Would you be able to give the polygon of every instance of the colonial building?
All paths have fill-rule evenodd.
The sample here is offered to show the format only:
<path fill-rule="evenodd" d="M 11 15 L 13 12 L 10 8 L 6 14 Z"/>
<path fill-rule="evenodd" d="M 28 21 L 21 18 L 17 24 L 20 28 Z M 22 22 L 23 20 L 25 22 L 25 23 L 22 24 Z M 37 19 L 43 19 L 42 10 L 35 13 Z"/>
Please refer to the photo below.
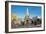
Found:
<path fill-rule="evenodd" d="M 25 23 L 23 24 L 30 24 L 31 22 L 31 18 L 30 18 L 28 9 L 27 7 L 27 11 L 26 11 L 24 19 Z"/>

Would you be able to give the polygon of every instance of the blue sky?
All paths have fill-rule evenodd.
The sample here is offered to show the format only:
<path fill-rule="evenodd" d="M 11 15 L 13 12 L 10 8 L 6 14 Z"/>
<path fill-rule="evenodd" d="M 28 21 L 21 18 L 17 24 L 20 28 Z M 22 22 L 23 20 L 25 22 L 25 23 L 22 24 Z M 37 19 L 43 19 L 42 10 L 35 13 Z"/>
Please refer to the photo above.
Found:
<path fill-rule="evenodd" d="M 26 11 L 27 11 L 27 7 L 28 9 L 30 17 L 31 16 L 41 16 L 41 7 L 39 6 L 22 6 L 16 5 L 12 5 L 11 8 L 11 12 L 17 15 L 18 16 L 24 16 Z"/>

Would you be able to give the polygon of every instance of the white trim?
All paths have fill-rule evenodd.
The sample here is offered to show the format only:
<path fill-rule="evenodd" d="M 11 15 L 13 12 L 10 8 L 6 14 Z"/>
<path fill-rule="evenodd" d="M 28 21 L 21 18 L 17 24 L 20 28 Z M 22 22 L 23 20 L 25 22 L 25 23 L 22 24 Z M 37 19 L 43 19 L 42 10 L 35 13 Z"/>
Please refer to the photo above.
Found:
<path fill-rule="evenodd" d="M 33 4 L 21 3 L 13 3 L 9 2 L 11 6 L 12 5 L 16 5 L 27 6 L 43 6 L 40 4 Z"/>
<path fill-rule="evenodd" d="M 43 27 L 44 23 L 44 19 L 43 21 L 44 18 L 43 15 L 44 17 L 44 11 L 43 13 L 44 9 L 43 11 L 44 8 L 42 4 L 28 4 L 24 3 L 26 4 L 22 3 L 9 3 L 9 32 L 18 31 L 23 31 L 28 30 L 26 31 L 31 30 L 43 30 L 44 25 Z M 11 29 L 11 5 L 16 5 L 27 6 L 41 6 L 42 8 L 42 12 L 41 10 L 42 14 L 42 26 L 41 24 L 42 27 L 40 28 L 25 28 L 15 29 Z"/>

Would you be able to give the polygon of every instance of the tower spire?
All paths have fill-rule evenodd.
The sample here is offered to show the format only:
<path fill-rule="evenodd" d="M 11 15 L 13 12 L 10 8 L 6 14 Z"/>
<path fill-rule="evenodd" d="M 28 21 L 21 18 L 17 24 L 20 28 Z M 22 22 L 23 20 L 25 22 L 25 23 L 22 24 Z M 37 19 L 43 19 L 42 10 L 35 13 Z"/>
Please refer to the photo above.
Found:
<path fill-rule="evenodd" d="M 27 16 L 29 16 L 29 12 L 27 7 Z"/>

